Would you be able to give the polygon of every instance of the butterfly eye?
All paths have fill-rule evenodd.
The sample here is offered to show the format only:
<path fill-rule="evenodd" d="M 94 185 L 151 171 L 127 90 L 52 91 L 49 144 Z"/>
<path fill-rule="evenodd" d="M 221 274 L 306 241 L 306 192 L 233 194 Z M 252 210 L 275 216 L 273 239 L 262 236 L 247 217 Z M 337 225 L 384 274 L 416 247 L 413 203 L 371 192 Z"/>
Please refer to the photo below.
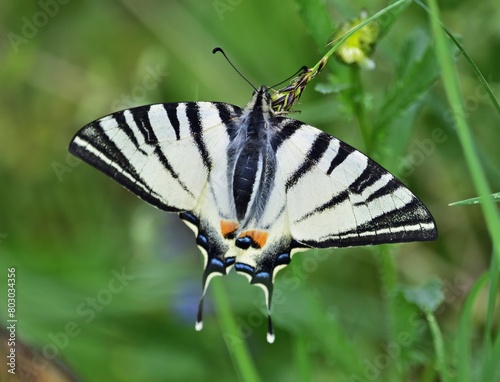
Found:
<path fill-rule="evenodd" d="M 266 103 L 270 103 L 271 99 L 271 96 L 267 88 L 264 93 L 264 95 Z"/>

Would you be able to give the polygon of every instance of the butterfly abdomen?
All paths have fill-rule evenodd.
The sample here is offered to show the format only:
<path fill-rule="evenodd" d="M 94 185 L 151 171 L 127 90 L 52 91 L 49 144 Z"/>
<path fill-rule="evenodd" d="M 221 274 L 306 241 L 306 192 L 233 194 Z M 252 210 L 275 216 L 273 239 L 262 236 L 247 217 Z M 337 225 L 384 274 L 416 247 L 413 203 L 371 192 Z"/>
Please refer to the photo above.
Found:
<path fill-rule="evenodd" d="M 248 146 L 243 149 L 235 164 L 233 179 L 233 194 L 238 220 L 243 220 L 247 212 L 250 203 L 252 199 L 252 195 L 255 189 L 259 186 L 258 182 L 259 175 L 262 171 L 262 156 L 260 150 L 257 150 L 253 146 Z"/>

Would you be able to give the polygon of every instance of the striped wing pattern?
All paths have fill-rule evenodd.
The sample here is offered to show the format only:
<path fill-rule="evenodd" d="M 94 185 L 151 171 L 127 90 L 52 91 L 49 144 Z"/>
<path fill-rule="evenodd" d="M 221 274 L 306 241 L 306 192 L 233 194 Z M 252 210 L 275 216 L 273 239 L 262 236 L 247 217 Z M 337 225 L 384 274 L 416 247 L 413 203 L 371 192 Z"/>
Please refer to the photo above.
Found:
<path fill-rule="evenodd" d="M 227 119 L 231 117 L 235 109 L 229 105 L 204 102 L 193 103 L 161 104 L 140 107 L 119 112 L 106 116 L 87 125 L 76 134 L 68 148 L 71 153 L 97 168 L 146 201 L 163 210 L 170 212 L 193 210 L 206 184 L 213 160 L 225 150 L 224 142 L 219 141 L 224 136 Z M 201 135 L 206 135 L 211 144 L 210 149 Z"/>
<path fill-rule="evenodd" d="M 195 232 L 197 244 L 205 259 L 200 303 L 196 327 L 201 330 L 203 297 L 212 277 L 225 274 L 232 267 L 264 290 L 268 309 L 268 342 L 274 342 L 274 335 L 270 314 L 274 277 L 279 270 L 289 264 L 294 253 L 309 248 L 341 247 L 403 242 L 434 240 L 437 236 L 434 220 L 425 206 L 398 180 L 375 162 L 345 143 L 313 127 L 293 119 L 277 116 L 271 111 L 269 95 L 265 87 L 261 87 L 244 109 L 225 103 L 193 102 L 150 105 L 117 112 L 90 123 L 78 132 L 70 143 L 70 152 L 98 169 L 147 202 L 163 210 L 176 213 Z"/>
<path fill-rule="evenodd" d="M 276 124 L 281 127 L 279 134 L 282 138 L 282 144 L 277 153 L 279 163 L 287 163 L 280 167 L 286 180 L 287 203 L 289 207 L 290 230 L 294 239 L 307 246 L 320 248 L 356 246 L 428 240 L 434 240 L 436 236 L 435 223 L 429 211 L 401 182 L 375 162 L 360 152 L 343 142 L 311 126 L 286 118 Z M 304 189 L 316 190 L 313 196 Z"/>
<path fill-rule="evenodd" d="M 241 113 L 241 109 L 230 104 L 205 102 L 188 102 L 149 105 L 117 112 L 92 122 L 80 130 L 70 143 L 69 151 L 98 169 L 147 202 L 162 210 L 178 213 L 181 218 L 195 233 L 197 243 L 205 259 L 205 268 L 203 276 L 203 294 L 212 275 L 222 275 L 226 273 L 226 256 L 233 256 L 227 239 L 222 236 L 217 226 L 222 216 L 230 218 L 233 206 L 226 191 L 228 186 L 225 174 L 227 166 L 226 149 L 229 143 L 231 121 Z M 201 299 L 199 312 L 201 322 Z"/>

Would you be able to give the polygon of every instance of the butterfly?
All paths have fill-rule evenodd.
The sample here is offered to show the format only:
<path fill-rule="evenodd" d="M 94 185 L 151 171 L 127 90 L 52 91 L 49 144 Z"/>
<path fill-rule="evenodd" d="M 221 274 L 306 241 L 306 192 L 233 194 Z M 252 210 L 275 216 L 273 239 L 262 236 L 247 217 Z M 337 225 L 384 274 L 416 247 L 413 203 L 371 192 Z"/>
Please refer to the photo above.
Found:
<path fill-rule="evenodd" d="M 345 247 L 432 240 L 437 238 L 436 225 L 429 211 L 419 199 L 389 172 L 353 147 L 314 127 L 274 111 L 269 90 L 263 86 L 256 90 L 250 102 L 243 108 L 220 102 L 188 102 L 156 104 L 119 111 L 92 122 L 76 133 L 69 146 L 70 152 L 109 176 L 140 198 L 159 209 L 177 214 L 194 232 L 197 245 L 204 257 L 202 291 L 195 328 L 201 331 L 203 300 L 209 282 L 214 276 L 225 275 L 232 267 L 265 292 L 268 320 L 267 341 L 272 343 L 275 337 L 270 313 L 274 281 L 278 271 L 288 265 L 295 253 L 312 248 Z"/>

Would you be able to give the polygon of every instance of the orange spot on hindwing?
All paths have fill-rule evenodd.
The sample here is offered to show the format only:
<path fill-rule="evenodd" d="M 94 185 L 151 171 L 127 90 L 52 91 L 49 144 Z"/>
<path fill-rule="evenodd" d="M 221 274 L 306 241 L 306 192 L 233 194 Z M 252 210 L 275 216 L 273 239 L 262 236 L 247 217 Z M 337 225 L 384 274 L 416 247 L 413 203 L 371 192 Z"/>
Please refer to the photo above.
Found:
<path fill-rule="evenodd" d="M 250 237 L 252 241 L 252 247 L 257 248 L 261 248 L 266 244 L 268 236 L 268 234 L 266 231 L 254 230 L 248 230 L 250 231 L 245 231 L 241 233 L 238 237 L 241 238 L 246 237 Z"/>
<path fill-rule="evenodd" d="M 235 232 L 239 227 L 238 223 L 234 221 L 222 220 L 221 220 L 220 224 L 221 232 L 222 236 L 227 239 L 231 239 L 234 238 L 234 234 Z"/>

